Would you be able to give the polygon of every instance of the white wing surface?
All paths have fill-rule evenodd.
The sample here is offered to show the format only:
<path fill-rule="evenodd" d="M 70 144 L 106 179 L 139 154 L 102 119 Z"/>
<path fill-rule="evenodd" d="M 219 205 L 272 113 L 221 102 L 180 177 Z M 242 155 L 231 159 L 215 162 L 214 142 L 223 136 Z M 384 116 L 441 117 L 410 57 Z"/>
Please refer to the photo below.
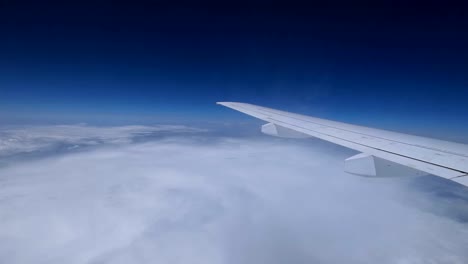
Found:
<path fill-rule="evenodd" d="M 245 103 L 229 102 L 219 102 L 217 103 L 270 123 L 262 127 L 262 131 L 267 134 L 286 137 L 299 138 L 309 136 L 319 138 L 361 152 L 361 153 L 346 160 L 345 169 L 352 173 L 368 176 L 383 176 L 389 173 L 414 174 L 431 174 L 455 181 L 468 186 L 468 145 L 377 129 L 343 123 L 301 115 Z M 408 168 L 407 172 L 398 168 Z"/>

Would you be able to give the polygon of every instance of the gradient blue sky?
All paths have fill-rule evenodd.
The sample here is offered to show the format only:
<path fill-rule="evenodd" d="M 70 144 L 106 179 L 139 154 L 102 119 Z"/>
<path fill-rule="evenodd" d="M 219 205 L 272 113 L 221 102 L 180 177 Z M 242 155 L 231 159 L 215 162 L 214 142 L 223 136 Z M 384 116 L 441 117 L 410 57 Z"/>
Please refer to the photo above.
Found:
<path fill-rule="evenodd" d="M 403 131 L 458 138 L 465 136 L 468 129 L 468 9 L 462 4 L 441 7 L 438 3 L 412 4 L 317 4 L 301 5 L 251 1 L 246 4 L 195 3 L 190 4 L 146 3 L 121 4 L 102 1 L 93 4 L 45 3 L 24 4 L 7 1 L 0 4 L 0 124 L 37 123 L 142 123 L 169 122 L 190 123 L 242 121 L 251 119 L 215 105 L 215 101 L 243 101 L 348 122 Z"/>

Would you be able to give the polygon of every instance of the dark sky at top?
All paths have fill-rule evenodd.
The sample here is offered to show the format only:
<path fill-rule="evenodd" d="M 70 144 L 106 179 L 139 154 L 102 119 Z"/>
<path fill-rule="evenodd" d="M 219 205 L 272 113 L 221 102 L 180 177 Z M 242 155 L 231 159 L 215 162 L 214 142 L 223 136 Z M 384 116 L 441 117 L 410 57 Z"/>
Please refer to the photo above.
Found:
<path fill-rule="evenodd" d="M 357 123 L 386 125 L 400 122 L 415 122 L 421 125 L 449 125 L 457 128 L 468 127 L 468 10 L 462 2 L 448 4 L 441 1 L 420 3 L 376 4 L 330 2 L 298 4 L 291 2 L 250 2 L 182 3 L 155 1 L 151 3 L 127 2 L 71 3 L 67 1 L 24 3 L 3 0 L 0 5 L 0 116 L 7 122 L 47 119 L 76 122 L 111 116 L 136 117 L 135 122 L 142 121 L 144 116 L 151 120 L 218 119 L 236 117 L 214 105 L 214 101 L 243 101 Z"/>

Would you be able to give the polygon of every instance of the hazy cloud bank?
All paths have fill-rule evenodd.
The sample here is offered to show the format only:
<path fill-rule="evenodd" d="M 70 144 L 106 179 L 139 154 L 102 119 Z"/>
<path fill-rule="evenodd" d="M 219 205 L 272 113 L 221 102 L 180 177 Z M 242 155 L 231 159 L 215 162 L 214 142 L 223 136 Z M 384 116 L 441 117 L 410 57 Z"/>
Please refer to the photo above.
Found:
<path fill-rule="evenodd" d="M 163 132 L 178 133 L 201 132 L 201 129 L 183 126 L 169 125 L 141 126 L 98 127 L 85 125 L 58 125 L 54 126 L 28 126 L 4 128 L 0 130 L 0 158 L 17 154 L 28 153 L 45 150 L 56 147 L 60 144 L 64 144 L 69 148 L 75 148 L 85 146 L 105 144 L 115 144 L 130 143 L 134 137 L 149 135 Z"/>
<path fill-rule="evenodd" d="M 342 171 L 342 161 L 347 155 L 338 148 L 322 145 L 304 147 L 293 142 L 270 139 L 261 140 L 206 137 L 203 142 L 186 137 L 172 137 L 144 143 L 120 144 L 10 165 L 0 170 L 0 263 L 252 263 L 465 263 L 468 258 L 468 228 L 466 224 L 410 206 L 405 202 L 408 197 L 424 201 L 424 194 L 412 193 L 400 181 L 388 179 L 372 180 L 349 175 Z M 57 131 L 44 133 L 72 142 L 85 138 L 126 139 L 135 131 L 146 131 L 140 127 L 135 130 L 128 127 L 98 131 L 84 135 L 74 129 L 75 137 L 60 127 Z M 43 134 L 29 130 L 24 132 L 32 142 Z M 431 207 L 431 201 L 427 200 L 424 204 Z"/>

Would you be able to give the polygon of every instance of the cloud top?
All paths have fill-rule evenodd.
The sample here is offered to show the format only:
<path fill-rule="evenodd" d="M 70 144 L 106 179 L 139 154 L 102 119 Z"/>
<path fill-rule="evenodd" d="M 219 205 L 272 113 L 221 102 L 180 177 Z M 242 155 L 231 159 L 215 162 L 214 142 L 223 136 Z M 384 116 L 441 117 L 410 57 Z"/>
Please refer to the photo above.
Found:
<path fill-rule="evenodd" d="M 74 148 L 82 146 L 105 144 L 119 144 L 131 142 L 134 137 L 141 137 L 163 132 L 178 133 L 189 133 L 202 132 L 202 129 L 178 125 L 132 126 L 102 127 L 84 125 L 67 125 L 45 126 L 28 126 L 5 128 L 0 131 L 0 157 L 6 157 L 17 154 L 31 153 L 37 151 L 42 151 L 56 147 L 60 144 L 63 144 L 70 148 Z"/>
<path fill-rule="evenodd" d="M 15 164 L 0 169 L 0 263 L 462 263 L 467 259 L 468 231 L 466 224 L 444 216 L 434 214 L 409 204 L 405 198 L 428 198 L 422 193 L 410 193 L 405 182 L 392 179 L 371 180 L 346 174 L 342 170 L 342 160 L 347 154 L 330 145 L 303 146 L 287 140 L 236 138 L 218 138 L 201 134 L 203 141 L 189 137 L 177 136 L 140 143 L 119 144 Z M 145 127 L 128 127 L 82 133 L 70 128 L 59 127 L 58 132 L 50 133 L 57 128 L 24 131 L 28 138 L 42 138 L 49 134 L 72 143 L 97 136 L 110 140 L 125 138 L 130 134 L 148 131 Z M 68 129 L 74 133 L 64 133 Z"/>

